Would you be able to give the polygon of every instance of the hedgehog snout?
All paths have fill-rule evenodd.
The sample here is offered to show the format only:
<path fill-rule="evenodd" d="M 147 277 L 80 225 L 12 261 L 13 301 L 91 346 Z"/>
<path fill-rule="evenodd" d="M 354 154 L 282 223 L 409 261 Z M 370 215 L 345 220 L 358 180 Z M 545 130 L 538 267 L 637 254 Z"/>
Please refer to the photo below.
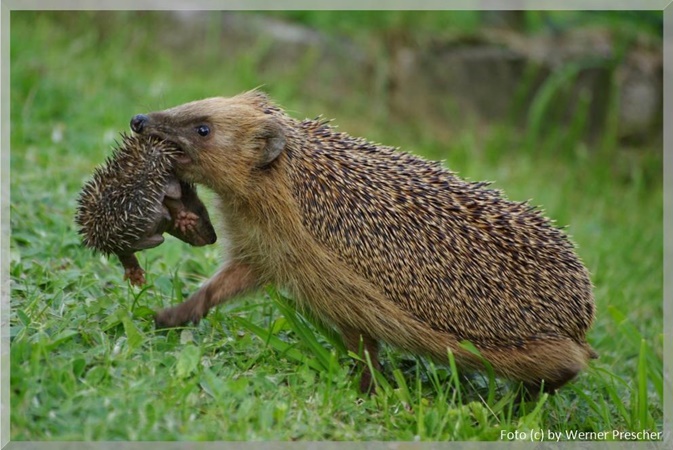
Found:
<path fill-rule="evenodd" d="M 145 126 L 149 120 L 149 117 L 143 114 L 138 114 L 133 117 L 130 122 L 130 126 L 133 131 L 137 133 L 142 133 L 143 130 Z"/>

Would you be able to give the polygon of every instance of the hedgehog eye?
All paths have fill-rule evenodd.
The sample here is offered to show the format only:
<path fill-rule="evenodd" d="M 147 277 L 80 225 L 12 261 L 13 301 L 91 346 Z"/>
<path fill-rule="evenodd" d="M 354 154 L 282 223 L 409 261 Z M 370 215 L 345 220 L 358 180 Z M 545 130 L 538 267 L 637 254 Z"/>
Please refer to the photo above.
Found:
<path fill-rule="evenodd" d="M 206 125 L 200 125 L 196 127 L 196 130 L 199 135 L 203 137 L 207 136 L 210 132 L 210 128 Z"/>

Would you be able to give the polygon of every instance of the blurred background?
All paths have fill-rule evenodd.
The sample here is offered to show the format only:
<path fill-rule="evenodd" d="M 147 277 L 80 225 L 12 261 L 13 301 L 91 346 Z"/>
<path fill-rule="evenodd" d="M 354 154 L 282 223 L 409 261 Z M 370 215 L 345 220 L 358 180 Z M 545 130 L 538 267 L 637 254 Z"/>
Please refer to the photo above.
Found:
<path fill-rule="evenodd" d="M 513 124 L 535 139 L 548 132 L 558 134 L 556 151 L 575 152 L 568 140 L 605 144 L 611 139 L 627 145 L 657 143 L 661 138 L 662 104 L 662 13 L 657 11 L 576 12 L 570 11 L 344 11 L 206 12 L 179 11 L 173 12 L 12 12 L 15 36 L 24 24 L 30 26 L 31 38 L 12 41 L 12 55 L 31 65 L 15 69 L 12 88 L 24 87 L 42 76 L 44 83 L 57 83 L 60 76 L 71 80 L 54 93 L 77 99 L 54 117 L 65 120 L 102 88 L 107 93 L 117 88 L 119 101 L 135 99 L 138 110 L 158 108 L 197 97 L 232 94 L 260 86 L 286 107 L 296 107 L 299 115 L 322 113 L 336 117 L 356 134 L 382 124 L 438 139 L 455 139 L 467 126 L 482 127 L 503 123 Z M 51 47 L 49 61 L 31 47 L 31 42 Z M 90 65 L 81 63 L 94 55 Z"/>
<path fill-rule="evenodd" d="M 290 11 L 259 12 L 135 11 L 11 11 L 11 178 L 12 376 L 14 437 L 39 438 L 46 432 L 78 440 L 79 419 L 54 425 L 48 420 L 49 402 L 59 408 L 59 398 L 73 398 L 57 389 L 38 404 L 32 399 L 42 378 L 40 361 L 48 357 L 53 367 L 70 367 L 76 354 L 78 378 L 86 378 L 101 357 L 95 353 L 100 335 L 125 333 L 119 322 L 109 324 L 120 309 L 136 315 L 140 304 L 153 310 L 181 300 L 216 270 L 220 257 L 219 247 L 192 248 L 167 236 L 166 244 L 143 253 L 141 261 L 153 285 L 133 297 L 122 285 L 118 261 L 95 256 L 81 246 L 73 220 L 79 190 L 106 157 L 133 115 L 211 96 L 228 96 L 259 87 L 297 119 L 322 115 L 343 131 L 439 161 L 469 180 L 491 180 L 513 200 L 530 200 L 570 233 L 596 285 L 597 319 L 588 339 L 601 356 L 592 372 L 578 383 L 587 393 L 579 417 L 592 416 L 590 428 L 659 426 L 662 418 L 662 195 L 662 12 L 652 11 Z M 89 437 L 134 436 L 96 431 L 114 425 L 102 419 Z M 244 314 L 261 324 L 271 319 L 251 306 Z M 609 411 L 598 417 L 585 406 L 593 399 Z M 619 399 L 644 413 L 638 416 L 612 405 Z M 633 403 L 636 378 L 647 403 Z M 551 423 L 564 423 L 563 413 L 551 413 Z M 212 316 L 235 329 L 225 313 Z M 620 380 L 607 395 L 605 379 Z M 34 344 L 45 341 L 45 352 L 36 354 Z M 203 189 L 201 194 L 210 206 L 213 196 Z M 103 332 L 91 328 L 107 322 Z M 152 334 L 150 320 L 142 330 Z M 118 379 L 140 380 L 131 374 Z"/>

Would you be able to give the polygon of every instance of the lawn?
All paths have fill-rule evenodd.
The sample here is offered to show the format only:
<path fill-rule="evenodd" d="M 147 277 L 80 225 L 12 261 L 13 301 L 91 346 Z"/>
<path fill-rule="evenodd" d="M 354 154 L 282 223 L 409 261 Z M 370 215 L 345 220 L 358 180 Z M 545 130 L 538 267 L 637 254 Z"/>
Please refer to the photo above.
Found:
<path fill-rule="evenodd" d="M 206 31 L 195 46 L 179 50 L 158 46 L 157 33 L 163 25 L 160 15 L 114 13 L 105 19 L 86 13 L 11 13 L 11 66 L 10 241 L 11 440 L 56 440 L 501 440 L 508 432 L 555 431 L 663 431 L 663 354 L 663 213 L 662 152 L 658 144 L 625 148 L 609 137 L 589 142 L 546 123 L 553 132 L 530 135 L 507 124 L 467 128 L 449 139 L 434 139 L 430 131 L 388 122 L 362 93 L 357 93 L 337 111 L 301 95 L 291 72 L 274 78 L 257 75 L 258 59 L 251 57 L 222 61 L 220 43 Z M 465 376 L 451 366 L 438 366 L 387 347 L 382 352 L 384 368 L 376 396 L 359 395 L 354 368 L 339 342 L 299 317 L 272 288 L 213 310 L 199 326 L 156 332 L 151 311 L 181 302 L 217 269 L 222 253 L 219 245 L 195 249 L 169 236 L 163 246 L 138 254 L 150 282 L 143 290 L 124 283 L 118 260 L 96 255 L 81 246 L 74 220 L 78 191 L 105 158 L 133 115 L 207 96 L 235 94 L 260 85 L 296 117 L 333 116 L 340 129 L 437 160 L 471 180 L 491 180 L 513 200 L 530 200 L 569 231 L 594 281 L 598 317 L 587 338 L 601 357 L 559 394 L 527 402 L 518 402 L 518 385 L 480 375 Z M 210 206 L 214 196 L 203 188 L 202 196 Z"/>

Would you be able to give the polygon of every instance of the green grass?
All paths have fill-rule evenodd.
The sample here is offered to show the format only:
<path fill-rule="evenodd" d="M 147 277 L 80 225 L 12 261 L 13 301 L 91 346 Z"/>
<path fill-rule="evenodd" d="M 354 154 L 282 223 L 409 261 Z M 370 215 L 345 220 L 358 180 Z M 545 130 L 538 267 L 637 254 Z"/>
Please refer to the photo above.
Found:
<path fill-rule="evenodd" d="M 11 319 L 11 440 L 373 440 L 499 440 L 503 432 L 551 431 L 661 430 L 663 413 L 662 236 L 662 156 L 659 148 L 618 148 L 610 138 L 588 145 L 575 132 L 569 140 L 563 130 L 552 133 L 543 97 L 529 119 L 533 130 L 522 134 L 507 125 L 466 129 L 447 142 L 436 141 L 431 130 L 389 125 L 385 117 L 369 112 L 372 100 L 355 92 L 340 110 L 322 110 L 319 101 L 303 97 L 291 72 L 279 77 L 257 71 L 264 53 L 223 61 L 221 43 L 206 29 L 189 52 L 166 49 L 156 31 L 166 25 L 160 16 L 121 14 L 102 19 L 87 13 L 11 13 Z M 216 309 L 197 327 L 155 332 L 150 311 L 181 302 L 218 268 L 220 247 L 192 248 L 170 237 L 164 245 L 139 255 L 150 285 L 141 290 L 123 284 L 121 264 L 82 249 L 73 221 L 78 191 L 97 165 L 103 162 L 118 132 L 127 129 L 131 115 L 210 95 L 231 95 L 261 84 L 298 118 L 325 113 L 345 131 L 441 160 L 467 178 L 494 180 L 515 201 L 531 198 L 572 235 L 596 285 L 597 319 L 587 338 L 601 357 L 559 394 L 524 403 L 517 401 L 518 386 L 482 375 L 461 374 L 453 365 L 439 366 L 384 346 L 377 395 L 362 398 L 357 392 L 357 372 L 340 342 L 294 313 L 289 301 L 271 289 Z M 202 191 L 207 203 L 212 205 L 212 194 Z"/>

